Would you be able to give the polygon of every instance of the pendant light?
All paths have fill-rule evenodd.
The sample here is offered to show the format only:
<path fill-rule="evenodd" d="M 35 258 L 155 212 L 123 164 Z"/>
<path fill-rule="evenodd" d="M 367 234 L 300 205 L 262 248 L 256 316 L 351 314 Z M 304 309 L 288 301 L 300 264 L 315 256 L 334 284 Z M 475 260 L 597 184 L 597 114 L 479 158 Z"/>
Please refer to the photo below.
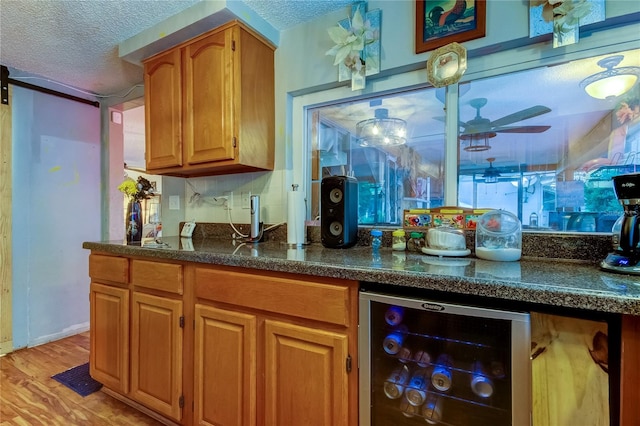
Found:
<path fill-rule="evenodd" d="M 605 70 L 590 76 L 583 80 L 580 85 L 591 97 L 598 99 L 607 99 L 619 96 L 630 90 L 637 82 L 640 75 L 640 67 L 635 67 L 631 66 L 615 68 L 625 57 L 622 55 L 615 55 L 602 59 L 597 62 L 598 66 L 605 68 Z"/>
<path fill-rule="evenodd" d="M 356 128 L 356 136 L 359 144 L 364 147 L 371 146 L 394 146 L 406 144 L 406 123 L 403 119 L 389 117 L 387 108 L 377 108 L 375 112 L 374 118 L 363 120 L 357 123 Z"/>
<path fill-rule="evenodd" d="M 492 164 L 495 159 L 496 158 L 491 157 L 486 159 L 488 161 L 490 165 L 485 171 L 483 175 L 483 176 L 485 183 L 497 183 L 498 179 L 501 175 L 498 171 L 498 170 L 494 168 Z"/>
<path fill-rule="evenodd" d="M 480 132 L 482 133 L 466 134 L 460 136 L 460 140 L 468 142 L 468 145 L 462 149 L 469 152 L 477 152 L 489 150 L 491 147 L 489 144 L 489 139 L 496 136 L 496 132 Z"/>

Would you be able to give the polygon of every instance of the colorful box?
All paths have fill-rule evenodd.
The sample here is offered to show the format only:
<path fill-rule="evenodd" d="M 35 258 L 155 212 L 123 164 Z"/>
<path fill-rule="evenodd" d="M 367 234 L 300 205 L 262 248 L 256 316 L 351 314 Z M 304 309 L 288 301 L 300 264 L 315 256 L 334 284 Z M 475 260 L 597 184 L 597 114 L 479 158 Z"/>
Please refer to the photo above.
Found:
<path fill-rule="evenodd" d="M 441 207 L 429 209 L 414 209 L 404 210 L 403 221 L 403 228 L 410 231 L 426 230 L 431 227 L 448 226 L 458 229 L 476 229 L 477 220 L 479 216 L 493 209 L 473 209 L 458 207 Z"/>

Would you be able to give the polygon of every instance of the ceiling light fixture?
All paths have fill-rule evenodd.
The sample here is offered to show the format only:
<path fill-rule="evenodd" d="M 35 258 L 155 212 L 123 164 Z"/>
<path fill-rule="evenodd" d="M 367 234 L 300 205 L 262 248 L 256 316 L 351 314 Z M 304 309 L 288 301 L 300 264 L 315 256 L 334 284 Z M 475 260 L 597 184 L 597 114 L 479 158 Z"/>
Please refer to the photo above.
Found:
<path fill-rule="evenodd" d="M 632 67 L 634 66 L 614 68 L 624 59 L 624 55 L 616 55 L 601 59 L 596 63 L 606 70 L 590 76 L 580 82 L 580 87 L 584 89 L 589 95 L 597 99 L 607 99 L 619 96 L 630 90 L 636 83 L 640 75 L 640 67 Z"/>
<path fill-rule="evenodd" d="M 359 144 L 364 147 L 371 146 L 392 146 L 401 145 L 406 143 L 406 121 L 398 118 L 390 118 L 388 115 L 388 109 L 383 108 L 375 109 L 375 118 L 363 120 L 357 123 L 356 128 L 356 136 Z"/>
<path fill-rule="evenodd" d="M 485 151 L 491 149 L 491 147 L 488 142 L 490 138 L 496 137 L 496 132 L 480 132 L 482 133 L 468 134 L 464 134 L 460 136 L 460 139 L 464 141 L 468 141 L 468 145 L 463 148 L 463 150 L 471 152 L 476 152 Z"/>
<path fill-rule="evenodd" d="M 498 171 L 497 169 L 493 168 L 492 162 L 496 160 L 492 156 L 491 158 L 487 158 L 487 162 L 488 161 L 490 165 L 485 171 L 483 175 L 483 177 L 485 181 L 485 183 L 497 183 L 498 179 L 501 175 Z"/>

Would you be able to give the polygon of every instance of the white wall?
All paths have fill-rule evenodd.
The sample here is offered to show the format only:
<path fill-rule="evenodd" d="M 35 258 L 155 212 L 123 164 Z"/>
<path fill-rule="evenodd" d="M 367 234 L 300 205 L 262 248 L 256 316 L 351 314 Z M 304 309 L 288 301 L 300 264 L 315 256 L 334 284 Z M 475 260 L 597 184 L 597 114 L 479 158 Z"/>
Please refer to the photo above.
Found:
<path fill-rule="evenodd" d="M 194 179 L 189 179 L 200 193 L 215 196 L 230 190 L 234 190 L 234 204 L 231 217 L 234 223 L 249 223 L 249 211 L 240 208 L 239 192 L 248 191 L 261 196 L 262 220 L 268 223 L 277 223 L 286 220 L 286 194 L 294 180 L 294 170 L 301 168 L 299 158 L 293 156 L 302 143 L 302 132 L 292 130 L 301 125 L 300 120 L 293 121 L 293 99 L 297 96 L 348 85 L 348 82 L 338 83 L 333 58 L 324 54 L 333 44 L 326 30 L 348 16 L 349 8 L 344 9 L 282 32 L 275 56 L 276 68 L 276 132 L 275 171 Z M 561 55 L 582 49 L 588 49 L 606 37 L 602 33 L 586 34 L 578 45 L 559 49 L 552 49 L 550 37 L 540 45 L 525 47 L 528 42 L 529 14 L 528 1 L 503 0 L 487 2 L 486 37 L 463 43 L 470 53 L 477 52 L 476 57 L 470 60 L 468 74 L 475 73 L 479 76 L 482 72 L 502 66 L 501 62 L 505 56 L 490 55 L 482 48 L 507 43 L 522 46 L 516 53 L 523 55 L 522 62 L 541 60 L 546 57 Z M 382 82 L 390 76 L 412 70 L 424 70 L 430 52 L 415 55 L 414 50 L 414 32 L 415 2 L 404 0 L 368 1 L 368 10 L 382 9 L 381 46 L 381 75 L 367 77 L 368 83 L 364 90 L 353 92 L 353 96 L 373 92 L 376 82 Z M 193 190 L 185 186 L 185 218 L 211 222 L 227 222 L 227 211 L 208 202 L 197 205 L 188 202 Z M 629 0 L 606 0 L 606 14 L 608 18 L 640 11 L 640 2 Z M 608 36 L 611 40 L 600 44 L 615 44 L 616 37 Z M 298 180 L 299 169 L 295 175 Z"/>
<path fill-rule="evenodd" d="M 89 302 L 88 251 L 82 248 L 82 242 L 101 240 L 100 110 L 92 106 L 14 86 L 12 104 L 13 184 L 12 224 L 13 284 L 13 337 L 14 349 L 35 345 L 74 334 L 89 329 Z"/>

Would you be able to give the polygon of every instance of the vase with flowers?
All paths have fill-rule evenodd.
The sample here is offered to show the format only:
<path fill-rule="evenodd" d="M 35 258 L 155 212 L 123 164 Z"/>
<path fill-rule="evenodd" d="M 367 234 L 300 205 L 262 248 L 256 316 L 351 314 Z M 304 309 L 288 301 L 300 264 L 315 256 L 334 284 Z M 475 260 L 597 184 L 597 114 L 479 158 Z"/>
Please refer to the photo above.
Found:
<path fill-rule="evenodd" d="M 155 195 L 153 187 L 149 181 L 140 175 L 136 181 L 127 176 L 124 181 L 118 186 L 118 190 L 125 194 L 128 199 L 127 209 L 125 217 L 125 229 L 127 244 L 140 244 L 142 237 L 143 227 L 142 210 L 141 201 L 149 198 Z"/>

